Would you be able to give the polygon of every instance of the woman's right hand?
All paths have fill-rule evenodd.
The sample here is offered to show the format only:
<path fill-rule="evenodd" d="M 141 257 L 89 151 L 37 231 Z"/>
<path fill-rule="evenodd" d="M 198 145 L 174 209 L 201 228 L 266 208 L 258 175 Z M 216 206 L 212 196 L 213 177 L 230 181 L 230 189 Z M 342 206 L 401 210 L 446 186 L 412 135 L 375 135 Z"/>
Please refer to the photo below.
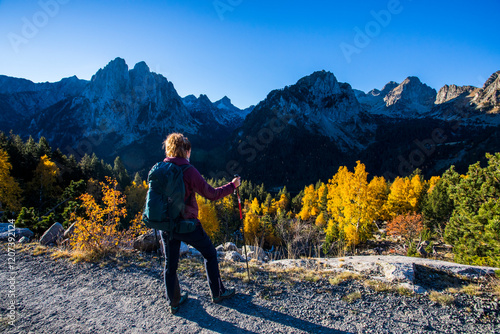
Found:
<path fill-rule="evenodd" d="M 231 183 L 234 183 L 232 184 L 236 187 L 234 188 L 238 188 L 240 186 L 241 182 L 241 177 L 237 176 L 239 177 L 235 177 L 232 181 Z"/>

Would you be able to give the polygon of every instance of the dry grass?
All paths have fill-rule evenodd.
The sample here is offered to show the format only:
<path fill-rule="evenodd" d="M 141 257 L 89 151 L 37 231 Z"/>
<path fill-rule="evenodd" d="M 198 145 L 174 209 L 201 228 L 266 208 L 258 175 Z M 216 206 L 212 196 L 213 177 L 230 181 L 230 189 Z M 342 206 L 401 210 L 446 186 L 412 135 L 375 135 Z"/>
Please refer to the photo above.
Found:
<path fill-rule="evenodd" d="M 446 289 L 445 292 L 451 294 L 456 294 L 460 292 L 460 290 L 454 287 L 450 287 Z"/>
<path fill-rule="evenodd" d="M 376 280 L 367 280 L 366 282 L 365 280 L 365 285 L 370 288 L 377 292 L 384 292 L 393 291 L 393 288 L 391 284 L 382 281 Z"/>
<path fill-rule="evenodd" d="M 306 274 L 305 274 L 303 278 L 305 279 L 303 280 L 314 283 L 318 282 L 321 278 L 322 277 L 318 274 L 314 272 L 310 272 Z"/>
<path fill-rule="evenodd" d="M 44 246 L 40 245 L 37 245 L 33 250 L 33 255 L 37 256 L 45 254 L 48 252 L 48 248 Z"/>
<path fill-rule="evenodd" d="M 443 306 L 448 306 L 454 303 L 455 299 L 453 296 L 435 291 L 432 291 L 429 295 L 429 299 L 434 302 L 436 302 Z"/>
<path fill-rule="evenodd" d="M 409 297 L 413 295 L 414 293 L 413 291 L 403 286 L 398 286 L 395 290 L 399 295 Z"/>
<path fill-rule="evenodd" d="M 342 297 L 342 300 L 346 302 L 351 303 L 361 298 L 361 293 L 358 291 L 351 293 Z"/>
<path fill-rule="evenodd" d="M 96 262 L 104 257 L 104 254 L 94 251 L 90 251 L 72 250 L 71 253 L 70 259 L 73 263 L 86 262 Z"/>
<path fill-rule="evenodd" d="M 460 291 L 461 292 L 467 294 L 471 296 L 475 296 L 480 294 L 480 287 L 474 284 L 469 284 L 468 286 L 464 286 Z"/>
<path fill-rule="evenodd" d="M 350 280 L 355 280 L 360 279 L 363 277 L 362 276 L 356 273 L 347 271 L 344 271 L 338 275 L 329 279 L 330 284 L 335 285 L 337 285 L 345 281 Z"/>
<path fill-rule="evenodd" d="M 494 294 L 498 296 L 500 296 L 500 279 L 497 279 L 492 282 L 492 289 Z"/>
<path fill-rule="evenodd" d="M 52 252 L 51 257 L 54 259 L 67 258 L 71 258 L 72 254 L 71 251 L 64 249 L 56 249 L 56 250 Z"/>

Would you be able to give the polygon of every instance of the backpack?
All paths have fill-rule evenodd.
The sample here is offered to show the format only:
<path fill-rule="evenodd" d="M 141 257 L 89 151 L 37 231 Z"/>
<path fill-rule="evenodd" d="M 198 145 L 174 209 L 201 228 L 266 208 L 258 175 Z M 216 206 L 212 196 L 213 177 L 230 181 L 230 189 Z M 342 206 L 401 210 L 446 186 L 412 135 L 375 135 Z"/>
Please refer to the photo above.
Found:
<path fill-rule="evenodd" d="M 186 220 L 182 220 L 182 215 L 184 211 L 185 205 L 184 199 L 185 195 L 185 187 L 183 179 L 183 174 L 185 170 L 191 167 L 191 165 L 178 166 L 170 162 L 157 162 L 151 169 L 148 175 L 148 181 L 149 187 L 147 193 L 145 206 L 142 219 L 147 227 L 164 231 L 170 234 L 174 231 L 178 233 L 188 233 L 194 231 L 197 222 Z"/>

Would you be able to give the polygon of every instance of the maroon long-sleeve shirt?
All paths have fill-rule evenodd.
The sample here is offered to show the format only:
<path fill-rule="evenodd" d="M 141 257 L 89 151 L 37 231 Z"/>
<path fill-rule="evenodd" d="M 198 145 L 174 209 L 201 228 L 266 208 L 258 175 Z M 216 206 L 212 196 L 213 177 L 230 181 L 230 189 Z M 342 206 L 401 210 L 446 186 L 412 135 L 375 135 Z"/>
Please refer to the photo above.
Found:
<path fill-rule="evenodd" d="M 235 185 L 231 182 L 221 187 L 215 188 L 209 185 L 194 166 L 193 166 L 184 170 L 183 178 L 185 186 L 185 204 L 184 219 L 198 219 L 198 207 L 195 194 L 196 193 L 212 201 L 222 198 L 232 193 L 235 189 Z M 179 166 L 188 165 L 189 161 L 183 158 L 173 157 L 175 158 L 168 157 L 163 160 L 166 162 L 171 162 Z"/>

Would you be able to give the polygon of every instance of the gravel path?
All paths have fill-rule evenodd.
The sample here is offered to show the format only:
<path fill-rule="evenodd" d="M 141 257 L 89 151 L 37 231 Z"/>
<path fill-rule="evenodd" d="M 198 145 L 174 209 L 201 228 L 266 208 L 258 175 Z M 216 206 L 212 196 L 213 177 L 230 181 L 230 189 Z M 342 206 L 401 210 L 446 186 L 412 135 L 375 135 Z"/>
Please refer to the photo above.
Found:
<path fill-rule="evenodd" d="M 452 306 L 441 306 L 423 295 L 403 296 L 394 292 L 375 292 L 358 281 L 348 281 L 334 286 L 324 277 L 299 281 L 287 278 L 270 271 L 256 272 L 251 283 L 245 283 L 239 278 L 225 279 L 226 285 L 238 288 L 236 296 L 217 305 L 211 302 L 200 260 L 182 260 L 179 275 L 182 287 L 191 293 L 188 301 L 175 316 L 168 313 L 158 262 L 149 258 L 112 261 L 107 264 L 71 263 L 64 259 L 54 260 L 46 254 L 37 256 L 20 250 L 15 251 L 16 267 L 9 268 L 6 244 L 1 244 L 0 261 L 2 268 L 0 275 L 0 313 L 2 317 L 0 331 L 11 333 L 239 333 L 500 333 L 499 310 L 497 297 L 457 294 Z M 17 308 L 15 326 L 8 325 L 9 305 L 14 296 Z M 342 298 L 352 292 L 359 292 L 361 297 L 350 303 Z"/>

